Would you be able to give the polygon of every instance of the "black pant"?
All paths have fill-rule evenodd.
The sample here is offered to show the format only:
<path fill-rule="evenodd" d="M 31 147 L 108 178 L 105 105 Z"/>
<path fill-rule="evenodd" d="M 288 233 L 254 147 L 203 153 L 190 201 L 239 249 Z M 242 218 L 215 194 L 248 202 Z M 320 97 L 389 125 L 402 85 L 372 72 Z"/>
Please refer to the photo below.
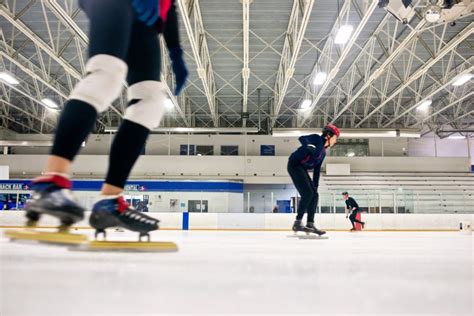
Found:
<path fill-rule="evenodd" d="M 360 224 L 364 224 L 364 222 L 362 222 L 356 219 L 357 213 L 361 212 L 358 209 L 353 211 L 352 212 L 349 217 L 350 220 L 353 227 L 355 227 L 354 223 L 356 222 Z"/>
<path fill-rule="evenodd" d="M 160 69 L 161 65 L 160 46 L 157 29 L 146 25 L 138 20 L 131 4 L 131 0 L 79 0 L 80 5 L 90 20 L 89 39 L 89 58 L 101 54 L 113 56 L 122 60 L 128 65 L 128 74 L 127 81 L 129 85 L 144 81 L 160 81 Z M 97 117 L 97 112 L 91 105 L 79 100 L 71 99 L 66 104 L 59 121 L 56 133 L 52 154 L 72 161 L 77 154 L 82 143 L 93 128 Z M 123 188 L 131 170 L 142 150 L 149 133 L 147 128 L 132 121 L 124 120 L 121 125 L 115 137 L 111 148 L 106 183 Z M 139 100 L 132 100 L 131 105 Z M 161 103 L 155 106 L 163 106 Z"/>
<path fill-rule="evenodd" d="M 120 59 L 126 62 L 129 68 L 127 81 L 129 85 L 142 81 L 152 80 L 155 81 L 160 81 L 160 69 L 161 63 L 159 38 L 156 28 L 149 27 L 137 19 L 131 4 L 131 0 L 80 0 L 80 5 L 87 15 L 90 21 L 89 40 L 89 57 L 101 54 L 111 55 Z"/>
<path fill-rule="evenodd" d="M 306 212 L 308 213 L 307 218 L 307 222 L 314 222 L 314 218 L 318 201 L 318 194 L 316 189 L 313 184 L 311 179 L 308 173 L 298 161 L 293 161 L 289 160 L 287 167 L 288 172 L 293 182 L 301 197 L 301 199 L 298 205 L 297 214 L 297 220 L 301 220 Z"/>

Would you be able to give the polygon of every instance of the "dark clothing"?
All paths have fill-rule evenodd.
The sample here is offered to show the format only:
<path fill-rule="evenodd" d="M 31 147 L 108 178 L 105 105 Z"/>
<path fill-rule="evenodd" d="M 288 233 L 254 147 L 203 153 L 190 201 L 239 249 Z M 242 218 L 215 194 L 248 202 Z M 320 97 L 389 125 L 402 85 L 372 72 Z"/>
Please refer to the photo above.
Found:
<path fill-rule="evenodd" d="M 359 213 L 359 211 L 353 211 L 349 217 L 350 220 L 353 227 L 355 227 L 354 223 L 356 222 L 363 225 L 365 223 L 363 222 L 362 222 L 356 219 L 357 213 Z"/>
<path fill-rule="evenodd" d="M 351 212 L 354 207 L 357 208 L 353 211 L 357 212 L 359 211 L 359 207 L 357 203 L 353 198 L 349 197 L 345 202 L 346 206 Z"/>
<path fill-rule="evenodd" d="M 301 196 L 297 212 L 297 220 L 301 220 L 306 212 L 308 213 L 307 222 L 311 222 L 314 223 L 314 217 L 316 210 L 319 196 L 317 192 L 320 176 L 321 167 L 326 154 L 324 146 L 325 142 L 325 139 L 319 135 L 315 134 L 305 136 L 301 136 L 299 139 L 301 146 L 290 155 L 287 170 L 296 188 Z M 309 169 L 313 169 L 313 180 L 309 177 L 308 172 Z"/>
<path fill-rule="evenodd" d="M 310 178 L 306 169 L 297 161 L 293 160 L 289 160 L 287 167 L 288 172 L 293 182 L 301 197 L 297 210 L 297 220 L 301 220 L 306 212 L 308 213 L 307 222 L 314 222 L 314 217 L 316 210 L 318 199 L 317 187 L 314 186 Z"/>
<path fill-rule="evenodd" d="M 356 219 L 357 213 L 361 211 L 360 210 L 359 207 L 357 203 L 353 198 L 349 197 L 345 202 L 345 203 L 347 207 L 351 212 L 349 218 L 353 227 L 355 227 L 354 224 L 356 222 L 360 224 L 364 224 L 364 223 Z M 355 208 L 355 210 L 352 209 Z"/>
<path fill-rule="evenodd" d="M 160 81 L 161 58 L 160 53 L 160 44 L 158 34 L 162 30 L 168 49 L 179 47 L 178 22 L 174 0 L 167 14 L 166 24 L 161 17 L 155 26 L 148 26 L 137 18 L 131 0 L 79 0 L 79 5 L 85 12 L 90 21 L 89 34 L 89 58 L 101 54 L 113 56 L 123 60 L 128 66 L 128 74 L 127 81 L 129 86 L 142 81 Z M 96 109 L 83 101 L 73 99 L 67 101 L 58 123 L 52 154 L 72 161 L 77 154 L 83 142 L 94 127 L 98 113 Z M 141 125 L 130 121 L 124 120 L 117 133 L 112 144 L 106 183 L 123 188 L 127 178 L 142 149 L 150 131 Z M 132 100 L 130 105 L 139 100 Z"/>
<path fill-rule="evenodd" d="M 316 189 L 319 185 L 319 182 L 321 167 L 325 157 L 326 153 L 324 146 L 325 140 L 322 136 L 315 134 L 305 136 L 301 136 L 299 140 L 302 145 L 290 155 L 289 160 L 293 162 L 297 162 L 306 170 L 313 169 L 313 184 Z"/>

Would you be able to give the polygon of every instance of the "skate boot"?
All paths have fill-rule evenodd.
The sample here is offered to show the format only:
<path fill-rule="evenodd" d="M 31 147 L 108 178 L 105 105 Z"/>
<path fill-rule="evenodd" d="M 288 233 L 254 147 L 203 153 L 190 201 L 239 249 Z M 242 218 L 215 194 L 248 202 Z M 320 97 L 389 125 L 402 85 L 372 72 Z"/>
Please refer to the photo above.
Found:
<path fill-rule="evenodd" d="M 305 229 L 301 222 L 301 220 L 295 220 L 294 224 L 293 225 L 292 230 L 293 230 L 295 234 L 300 231 L 303 232 L 305 231 Z"/>
<path fill-rule="evenodd" d="M 97 239 L 100 234 L 103 234 L 105 241 L 106 237 L 106 228 L 115 227 L 121 227 L 133 231 L 139 232 L 139 241 L 142 241 L 142 237 L 146 237 L 148 242 L 150 239 L 149 232 L 155 230 L 159 229 L 158 220 L 143 214 L 137 211 L 126 202 L 122 196 L 117 197 L 115 195 L 114 197 L 97 201 L 93 207 L 89 221 L 91 226 L 96 229 L 95 238 Z"/>
<path fill-rule="evenodd" d="M 40 177 L 33 180 L 32 187 L 33 192 L 31 198 L 27 202 L 25 207 L 27 220 L 26 226 L 35 227 L 42 214 L 47 214 L 59 218 L 61 222 L 61 226 L 59 226 L 59 230 L 64 232 L 68 231 L 70 226 L 76 222 L 82 220 L 84 216 L 84 208 L 78 202 L 70 190 L 72 186 L 71 180 L 61 175 L 54 174 Z"/>
<path fill-rule="evenodd" d="M 320 236 L 326 234 L 326 232 L 318 229 L 315 227 L 313 222 L 308 222 L 306 226 L 304 227 L 304 231 L 309 235 L 311 233 L 312 233 L 316 234 Z"/>

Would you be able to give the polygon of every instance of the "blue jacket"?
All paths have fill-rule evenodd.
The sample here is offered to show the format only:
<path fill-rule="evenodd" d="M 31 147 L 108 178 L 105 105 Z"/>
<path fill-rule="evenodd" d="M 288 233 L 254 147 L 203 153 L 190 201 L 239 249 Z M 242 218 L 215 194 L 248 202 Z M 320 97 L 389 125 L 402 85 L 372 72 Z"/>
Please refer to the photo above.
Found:
<path fill-rule="evenodd" d="M 301 146 L 290 155 L 289 160 L 299 162 L 304 169 L 308 170 L 313 168 L 313 185 L 318 188 L 321 169 L 322 164 L 326 155 L 326 151 L 324 147 L 326 140 L 322 136 L 315 134 L 308 135 L 302 136 L 299 139 Z"/>

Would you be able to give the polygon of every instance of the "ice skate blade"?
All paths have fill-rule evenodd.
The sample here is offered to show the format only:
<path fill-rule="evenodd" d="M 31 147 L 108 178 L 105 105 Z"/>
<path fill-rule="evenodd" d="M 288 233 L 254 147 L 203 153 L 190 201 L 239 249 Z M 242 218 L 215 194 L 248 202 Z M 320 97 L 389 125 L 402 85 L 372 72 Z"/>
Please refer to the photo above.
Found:
<path fill-rule="evenodd" d="M 312 234 L 308 235 L 306 234 L 304 235 L 298 235 L 297 237 L 300 239 L 328 239 L 329 237 L 324 235 L 320 236 L 316 234 Z"/>
<path fill-rule="evenodd" d="M 10 238 L 11 241 L 34 241 L 42 243 L 56 244 L 63 245 L 77 245 L 83 243 L 87 241 L 87 236 L 78 234 L 74 234 L 65 232 L 47 232 L 31 230 L 6 230 L 4 233 L 5 237 Z"/>
<path fill-rule="evenodd" d="M 290 238 L 307 239 L 328 239 L 328 236 L 324 236 L 326 235 L 321 236 L 313 234 L 309 235 L 305 234 L 293 234 L 286 237 Z"/>
<path fill-rule="evenodd" d="M 104 251 L 127 252 L 175 252 L 179 250 L 176 244 L 172 242 L 140 242 L 118 241 L 90 241 L 90 242 L 83 244 L 78 247 L 70 248 L 70 250 L 87 251 Z"/>

